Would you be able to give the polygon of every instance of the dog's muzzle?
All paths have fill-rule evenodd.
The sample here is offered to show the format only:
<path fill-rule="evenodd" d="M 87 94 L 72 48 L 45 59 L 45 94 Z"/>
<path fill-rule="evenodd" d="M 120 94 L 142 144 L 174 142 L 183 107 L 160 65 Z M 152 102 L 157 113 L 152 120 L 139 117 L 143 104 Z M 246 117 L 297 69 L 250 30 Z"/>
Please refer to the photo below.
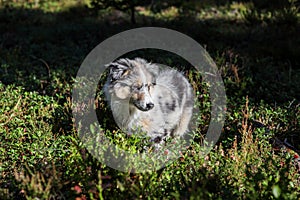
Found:
<path fill-rule="evenodd" d="M 145 107 L 138 104 L 135 104 L 135 105 L 139 110 L 143 111 L 147 111 L 151 110 L 154 106 L 154 104 L 152 103 L 147 103 Z"/>

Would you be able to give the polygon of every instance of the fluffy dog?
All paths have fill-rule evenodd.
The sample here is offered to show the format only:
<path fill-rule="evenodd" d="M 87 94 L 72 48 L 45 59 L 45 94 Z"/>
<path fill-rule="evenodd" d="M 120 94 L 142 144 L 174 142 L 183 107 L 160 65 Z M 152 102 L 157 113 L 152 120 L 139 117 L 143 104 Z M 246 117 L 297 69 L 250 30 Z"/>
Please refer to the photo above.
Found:
<path fill-rule="evenodd" d="M 104 87 L 105 94 L 113 113 L 116 122 L 120 128 L 124 129 L 130 134 L 136 134 L 141 131 L 145 132 L 158 147 L 168 139 L 183 136 L 188 130 L 188 126 L 191 119 L 194 104 L 193 91 L 187 79 L 179 72 L 170 68 L 160 68 L 157 64 L 148 63 L 145 59 L 137 58 L 133 60 L 127 59 L 120 59 L 107 65 L 109 72 L 107 81 Z"/>

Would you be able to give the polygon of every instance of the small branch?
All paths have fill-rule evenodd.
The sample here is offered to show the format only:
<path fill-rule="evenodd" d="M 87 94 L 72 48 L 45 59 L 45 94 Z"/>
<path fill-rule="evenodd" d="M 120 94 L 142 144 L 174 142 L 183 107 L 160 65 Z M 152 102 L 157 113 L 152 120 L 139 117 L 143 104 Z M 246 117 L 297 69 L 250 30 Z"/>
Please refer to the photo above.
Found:
<path fill-rule="evenodd" d="M 51 78 L 51 73 L 50 68 L 48 64 L 45 60 L 41 58 L 37 58 L 36 56 L 32 55 L 31 56 L 32 58 L 37 60 L 41 62 L 46 66 L 48 75 L 48 78 Z"/>

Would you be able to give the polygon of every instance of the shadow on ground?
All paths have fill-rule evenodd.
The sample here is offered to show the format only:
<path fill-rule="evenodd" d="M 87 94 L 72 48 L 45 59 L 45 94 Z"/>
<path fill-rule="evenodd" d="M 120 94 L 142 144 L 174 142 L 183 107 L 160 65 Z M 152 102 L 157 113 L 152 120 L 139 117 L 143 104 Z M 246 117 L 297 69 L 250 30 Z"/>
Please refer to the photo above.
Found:
<path fill-rule="evenodd" d="M 157 19 L 141 16 L 136 25 L 130 24 L 127 19 L 109 14 L 104 17 L 96 16 L 88 9 L 84 7 L 74 7 L 68 11 L 56 13 L 46 13 L 38 9 L 20 9 L 8 7 L 0 9 L 0 35 L 1 81 L 6 84 L 22 85 L 29 89 L 53 95 L 62 91 L 56 84 L 70 83 L 71 77 L 75 77 L 77 71 L 85 56 L 98 44 L 107 38 L 122 31 L 137 27 L 150 26 L 156 26 L 170 28 L 187 34 L 204 46 L 215 60 L 219 66 L 231 62 L 233 58 L 240 58 L 236 63 L 242 76 L 249 76 L 254 82 L 255 88 L 272 88 L 267 92 L 263 89 L 259 99 L 273 100 L 275 96 L 280 101 L 292 100 L 293 98 L 300 99 L 298 88 L 293 86 L 293 79 L 299 78 L 299 54 L 300 50 L 298 32 L 299 34 L 299 25 L 279 24 L 266 24 L 248 25 L 242 21 L 221 19 L 195 20 L 189 17 L 180 16 L 172 20 Z M 255 98 L 258 90 L 249 88 L 248 94 Z M 281 92 L 280 88 L 284 88 L 283 94 L 275 94 Z M 248 71 L 244 72 L 247 67 Z"/>

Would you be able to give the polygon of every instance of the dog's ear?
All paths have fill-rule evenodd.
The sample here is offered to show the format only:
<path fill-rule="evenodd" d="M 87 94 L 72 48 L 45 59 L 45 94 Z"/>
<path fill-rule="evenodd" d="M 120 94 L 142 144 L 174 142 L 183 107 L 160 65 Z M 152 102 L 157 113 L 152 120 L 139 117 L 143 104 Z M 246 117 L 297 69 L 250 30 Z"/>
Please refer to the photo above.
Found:
<path fill-rule="evenodd" d="M 158 77 L 159 71 L 160 70 L 158 65 L 147 62 L 145 59 L 139 58 L 135 58 L 135 61 L 145 66 L 147 69 L 152 75 L 156 77 L 157 75 Z"/>
<path fill-rule="evenodd" d="M 159 73 L 160 70 L 158 65 L 150 63 L 148 65 L 147 63 L 147 68 L 149 72 L 153 74 L 153 76 L 157 77 Z"/>
<path fill-rule="evenodd" d="M 128 66 L 120 64 L 121 63 L 112 62 L 114 63 L 111 63 L 105 66 L 109 68 L 109 73 L 110 81 L 112 82 L 116 80 L 118 80 L 122 77 L 126 75 L 128 72 Z"/>

